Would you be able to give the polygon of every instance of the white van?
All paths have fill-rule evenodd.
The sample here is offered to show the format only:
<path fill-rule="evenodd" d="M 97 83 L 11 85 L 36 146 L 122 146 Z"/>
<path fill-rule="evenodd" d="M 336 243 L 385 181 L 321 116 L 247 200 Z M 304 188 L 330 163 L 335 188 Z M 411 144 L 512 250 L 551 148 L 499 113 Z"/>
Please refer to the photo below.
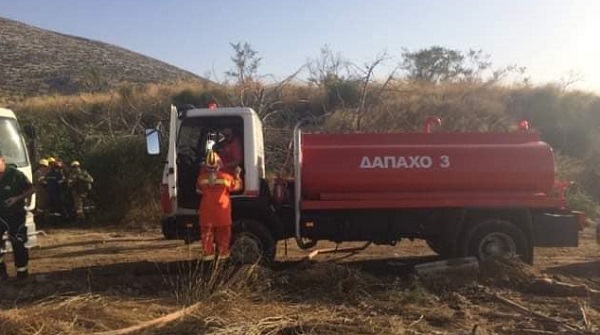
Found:
<path fill-rule="evenodd" d="M 0 108 L 0 150 L 3 154 L 7 164 L 13 164 L 29 178 L 30 182 L 32 179 L 32 168 L 24 138 L 16 117 L 13 111 L 4 108 Z M 28 241 L 26 245 L 29 248 L 37 246 L 37 234 L 35 224 L 33 218 L 33 211 L 35 207 L 35 193 L 31 198 L 26 209 L 27 213 L 26 218 L 26 224 L 28 228 Z M 2 238 L 8 240 L 6 233 Z M 7 248 L 10 248 L 10 243 L 6 243 Z"/>

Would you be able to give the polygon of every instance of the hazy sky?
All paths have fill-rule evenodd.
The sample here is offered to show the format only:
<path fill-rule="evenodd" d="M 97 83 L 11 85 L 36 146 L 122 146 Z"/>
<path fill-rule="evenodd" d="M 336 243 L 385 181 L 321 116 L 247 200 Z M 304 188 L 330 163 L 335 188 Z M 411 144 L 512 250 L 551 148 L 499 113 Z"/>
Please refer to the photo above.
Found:
<path fill-rule="evenodd" d="M 573 71 L 581 76 L 580 88 L 600 91 L 600 1 L 550 0 L 416 0 L 412 1 L 394 0 L 215 0 L 211 1 L 197 0 L 0 0 L 0 16 L 5 17 L 46 29 L 107 42 L 153 57 L 201 75 L 214 72 L 220 80 L 232 64 L 230 42 L 249 42 L 263 59 L 259 72 L 282 78 L 294 72 L 310 58 L 316 58 L 324 45 L 329 45 L 331 50 L 358 64 L 372 60 L 384 51 L 399 61 L 403 47 L 412 50 L 438 45 L 460 50 L 481 49 L 488 54 L 496 67 L 514 64 L 525 66 L 534 82 L 559 81 Z"/>

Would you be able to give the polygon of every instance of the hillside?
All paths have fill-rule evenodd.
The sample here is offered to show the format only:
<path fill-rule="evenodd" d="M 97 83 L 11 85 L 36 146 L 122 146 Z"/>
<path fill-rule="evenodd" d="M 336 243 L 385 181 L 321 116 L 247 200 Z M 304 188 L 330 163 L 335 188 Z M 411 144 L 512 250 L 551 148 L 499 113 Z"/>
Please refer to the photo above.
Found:
<path fill-rule="evenodd" d="M 0 17 L 0 96 L 32 96 L 51 93 L 70 94 L 83 92 L 108 90 L 124 83 L 160 83 L 178 80 L 195 81 L 204 81 L 206 80 L 191 73 L 152 58 L 109 44 L 79 37 L 66 35 L 42 29 Z"/>

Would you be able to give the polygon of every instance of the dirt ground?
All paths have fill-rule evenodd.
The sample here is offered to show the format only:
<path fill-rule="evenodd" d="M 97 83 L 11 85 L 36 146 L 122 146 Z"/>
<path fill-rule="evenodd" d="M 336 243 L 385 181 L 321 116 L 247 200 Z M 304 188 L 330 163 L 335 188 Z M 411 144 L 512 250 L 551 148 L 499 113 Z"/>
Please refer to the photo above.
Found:
<path fill-rule="evenodd" d="M 158 231 L 136 231 L 113 228 L 46 229 L 39 237 L 40 246 L 31 251 L 30 277 L 26 282 L 11 281 L 0 283 L 0 334 L 83 334 L 109 331 L 136 325 L 177 311 L 187 306 L 193 306 L 184 316 L 173 322 L 158 324 L 135 331 L 114 334 L 450 334 L 600 334 L 600 252 L 592 228 L 588 228 L 580 235 L 580 247 L 537 249 L 534 267 L 526 266 L 519 263 L 482 265 L 480 274 L 473 278 L 466 275 L 457 280 L 422 278 L 414 275 L 414 265 L 440 259 L 421 241 L 403 241 L 394 246 L 372 246 L 357 254 L 342 253 L 319 255 L 312 261 L 302 261 L 309 252 L 299 250 L 292 241 L 279 244 L 277 263 L 271 270 L 255 267 L 236 268 L 207 265 L 198 263 L 199 245 L 164 240 Z M 567 287 L 548 284 L 551 280 L 577 285 Z M 12 260 L 10 254 L 6 260 L 13 275 Z M 331 243 L 321 243 L 316 248 L 332 247 Z"/>

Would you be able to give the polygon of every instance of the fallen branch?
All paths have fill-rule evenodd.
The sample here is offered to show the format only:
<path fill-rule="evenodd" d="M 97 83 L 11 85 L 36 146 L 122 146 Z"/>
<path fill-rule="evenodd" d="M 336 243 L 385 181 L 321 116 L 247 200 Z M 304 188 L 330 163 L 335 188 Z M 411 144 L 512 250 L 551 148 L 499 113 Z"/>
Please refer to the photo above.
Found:
<path fill-rule="evenodd" d="M 133 333 L 155 326 L 163 325 L 167 323 L 172 322 L 190 313 L 201 305 L 201 303 L 197 303 L 188 307 L 152 320 L 148 321 L 132 326 L 123 329 L 100 332 L 93 333 L 93 335 L 124 335 Z"/>
<path fill-rule="evenodd" d="M 538 292 L 546 294 L 552 294 L 558 296 L 570 296 L 587 297 L 600 294 L 600 292 L 596 290 L 590 288 L 584 284 L 572 284 L 558 281 L 548 278 L 542 278 L 544 279 L 539 279 L 532 283 L 531 288 L 534 292 Z"/>
<path fill-rule="evenodd" d="M 563 327 L 577 334 L 585 335 L 585 333 L 577 327 L 569 324 L 563 321 L 556 319 L 550 317 L 537 312 L 531 310 L 517 303 L 506 298 L 500 296 L 496 294 L 493 294 L 492 297 L 501 302 L 509 306 L 514 308 L 520 312 L 546 321 L 554 323 Z"/>
<path fill-rule="evenodd" d="M 420 322 L 424 319 L 424 315 L 420 315 L 420 317 L 415 321 L 414 321 L 410 324 L 409 324 L 407 328 L 411 328 Z"/>
<path fill-rule="evenodd" d="M 582 316 L 586 330 L 591 330 L 591 324 L 587 316 L 586 307 L 585 309 L 585 304 L 581 304 L 581 302 L 579 305 Z"/>

